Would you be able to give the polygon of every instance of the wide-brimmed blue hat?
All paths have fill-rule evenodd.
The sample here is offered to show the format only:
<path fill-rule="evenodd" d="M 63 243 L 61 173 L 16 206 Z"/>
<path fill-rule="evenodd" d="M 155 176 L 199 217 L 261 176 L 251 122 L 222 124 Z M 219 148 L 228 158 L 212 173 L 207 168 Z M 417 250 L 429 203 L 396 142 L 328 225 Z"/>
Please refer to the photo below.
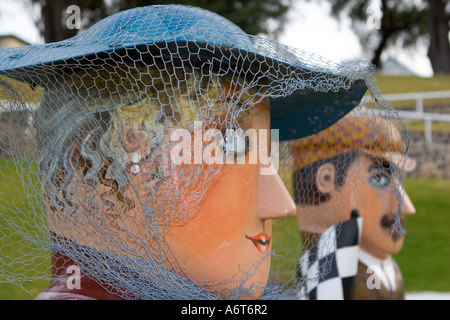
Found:
<path fill-rule="evenodd" d="M 228 63 L 240 68 L 247 68 L 257 72 L 269 72 L 271 86 L 278 89 L 271 94 L 271 103 L 272 129 L 279 129 L 280 140 L 288 140 L 308 136 L 327 128 L 340 119 L 357 106 L 367 89 L 365 81 L 357 76 L 364 73 L 360 66 L 355 71 L 332 64 L 324 63 L 315 57 L 308 56 L 302 57 L 302 53 L 293 49 L 263 38 L 248 35 L 233 23 L 217 14 L 202 9 L 179 5 L 161 5 L 135 8 L 117 13 L 99 22 L 87 30 L 72 38 L 55 43 L 0 49 L 0 73 L 29 83 L 41 84 L 41 79 L 48 76 L 52 69 L 72 61 L 82 62 L 85 57 L 97 57 L 101 60 L 103 54 L 122 51 L 140 53 L 143 47 L 156 55 L 164 49 L 178 55 L 180 59 L 196 56 L 200 60 L 212 60 L 219 63 Z M 283 87 L 283 82 L 291 82 L 289 88 Z M 296 83 L 292 85 L 293 78 Z"/>

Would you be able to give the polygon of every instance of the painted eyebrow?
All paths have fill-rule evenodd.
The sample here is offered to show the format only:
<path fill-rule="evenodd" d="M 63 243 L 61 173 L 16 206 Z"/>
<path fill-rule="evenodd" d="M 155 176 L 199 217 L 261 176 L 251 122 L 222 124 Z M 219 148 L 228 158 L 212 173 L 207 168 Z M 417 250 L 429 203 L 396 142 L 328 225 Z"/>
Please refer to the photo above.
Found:
<path fill-rule="evenodd" d="M 369 165 L 368 171 L 371 172 L 377 170 L 381 170 L 391 175 L 392 175 L 392 173 L 398 170 L 398 167 L 390 162 L 384 159 L 371 158 L 372 165 Z"/>

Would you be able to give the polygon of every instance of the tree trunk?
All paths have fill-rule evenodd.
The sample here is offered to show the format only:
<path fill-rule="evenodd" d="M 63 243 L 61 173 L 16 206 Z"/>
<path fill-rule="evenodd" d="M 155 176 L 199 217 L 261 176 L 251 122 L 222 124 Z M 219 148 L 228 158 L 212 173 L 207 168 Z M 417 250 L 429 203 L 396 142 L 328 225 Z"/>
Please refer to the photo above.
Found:
<path fill-rule="evenodd" d="M 379 69 L 383 68 L 382 67 L 381 56 L 387 45 L 389 38 L 395 33 L 395 29 L 392 26 L 392 19 L 390 11 L 386 0 L 382 0 L 381 3 L 382 17 L 380 29 L 378 29 L 379 37 L 380 35 L 380 40 L 377 47 L 374 52 L 374 55 L 371 62 L 374 65 Z"/>
<path fill-rule="evenodd" d="M 433 70 L 435 74 L 444 73 L 450 73 L 450 45 L 448 36 L 450 31 L 449 22 L 449 14 L 445 10 L 446 2 L 441 0 L 428 0 L 429 6 L 429 19 L 430 41 L 428 54 Z"/>
<path fill-rule="evenodd" d="M 371 62 L 374 65 L 379 69 L 381 69 L 382 68 L 381 55 L 385 48 L 386 47 L 387 39 L 383 34 L 384 33 L 380 33 L 382 38 L 377 47 L 375 51 L 374 50 L 374 55 Z"/>

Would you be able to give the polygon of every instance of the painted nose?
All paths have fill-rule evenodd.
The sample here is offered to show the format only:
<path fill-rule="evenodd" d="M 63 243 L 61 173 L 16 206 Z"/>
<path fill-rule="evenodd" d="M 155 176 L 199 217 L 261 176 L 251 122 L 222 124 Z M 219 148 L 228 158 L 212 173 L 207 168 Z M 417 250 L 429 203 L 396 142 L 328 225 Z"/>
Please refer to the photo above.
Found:
<path fill-rule="evenodd" d="M 258 184 L 258 217 L 263 220 L 281 218 L 296 216 L 296 207 L 295 203 L 272 163 L 268 164 L 260 164 L 260 172 Z"/>
<path fill-rule="evenodd" d="M 403 197 L 403 202 L 401 214 L 406 215 L 414 215 L 416 212 L 416 210 L 411 200 L 405 191 Z"/>
<path fill-rule="evenodd" d="M 396 190 L 396 192 L 399 192 L 402 196 L 402 203 L 401 214 L 404 215 L 413 215 L 417 212 L 414 206 L 405 189 L 404 185 L 397 180 L 395 180 Z"/>

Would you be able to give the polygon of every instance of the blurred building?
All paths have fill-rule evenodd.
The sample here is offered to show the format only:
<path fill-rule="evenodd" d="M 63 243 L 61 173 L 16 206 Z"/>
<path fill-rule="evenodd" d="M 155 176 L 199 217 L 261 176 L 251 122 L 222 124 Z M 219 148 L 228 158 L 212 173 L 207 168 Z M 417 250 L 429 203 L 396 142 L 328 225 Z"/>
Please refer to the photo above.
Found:
<path fill-rule="evenodd" d="M 26 45 L 29 45 L 29 43 L 28 43 L 22 39 L 14 35 L 10 34 L 5 34 L 7 35 L 0 35 L 0 47 L 14 47 Z"/>
<path fill-rule="evenodd" d="M 382 67 L 380 71 L 379 70 L 380 73 L 385 75 L 400 76 L 417 76 L 417 74 L 394 58 L 392 57 L 388 57 L 382 61 Z"/>
<path fill-rule="evenodd" d="M 26 142 L 26 148 L 27 152 L 32 152 L 34 141 L 34 134 L 29 129 L 31 120 L 33 122 L 33 113 L 29 111 L 35 108 L 24 108 L 24 111 L 11 111 L 10 106 L 11 98 L 7 92 L 0 91 L 0 147 L 2 151 L 0 155 L 1 157 L 10 156 L 14 156 L 17 148 L 16 144 Z M 0 35 L 0 48 L 11 47 L 15 47 L 29 45 L 26 41 L 12 34 Z M 24 89 L 25 85 L 15 81 L 11 81 L 0 76 L 0 81 L 6 81 L 10 83 L 12 88 L 17 88 L 19 92 L 30 91 L 32 94 L 32 90 L 28 90 Z M 17 127 L 23 127 L 22 134 L 22 142 L 11 139 L 13 135 L 11 134 L 12 130 L 17 130 Z M 33 105 L 34 100 L 29 106 Z M 33 100 L 32 98 L 27 100 Z"/>

